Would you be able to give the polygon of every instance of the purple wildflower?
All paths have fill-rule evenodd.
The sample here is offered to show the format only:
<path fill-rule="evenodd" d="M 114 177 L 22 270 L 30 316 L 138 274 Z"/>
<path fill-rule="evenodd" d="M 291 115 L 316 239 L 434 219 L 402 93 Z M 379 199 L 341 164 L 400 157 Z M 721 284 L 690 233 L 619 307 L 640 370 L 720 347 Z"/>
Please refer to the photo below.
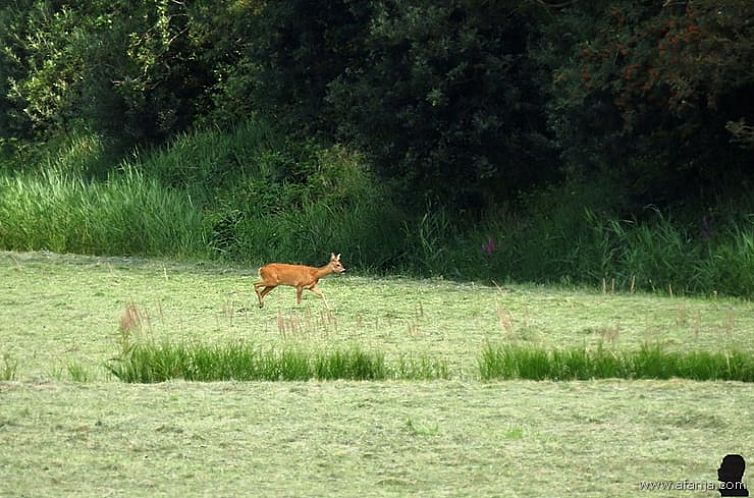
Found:
<path fill-rule="evenodd" d="M 489 237 L 487 242 L 483 244 L 482 244 L 481 248 L 482 252 L 488 256 L 488 257 L 492 255 L 496 248 L 495 242 L 493 238 Z"/>

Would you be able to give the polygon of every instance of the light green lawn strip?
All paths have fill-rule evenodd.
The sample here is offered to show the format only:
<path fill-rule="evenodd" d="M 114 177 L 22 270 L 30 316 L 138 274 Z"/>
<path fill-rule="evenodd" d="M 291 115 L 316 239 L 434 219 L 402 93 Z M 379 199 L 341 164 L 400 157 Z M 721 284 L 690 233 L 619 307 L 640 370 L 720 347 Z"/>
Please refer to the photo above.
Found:
<path fill-rule="evenodd" d="M 257 269 L 207 264 L 3 252 L 0 256 L 0 353 L 8 353 L 18 365 L 15 382 L 0 382 L 0 496 L 517 496 L 638 497 L 640 480 L 713 481 L 721 458 L 728 453 L 741 453 L 751 460 L 754 446 L 754 386 L 740 383 L 679 381 L 477 382 L 476 359 L 485 342 L 539 345 L 548 348 L 594 345 L 604 340 L 606 347 L 637 348 L 646 341 L 657 341 L 672 350 L 750 350 L 754 318 L 751 302 L 725 299 L 672 298 L 647 295 L 607 295 L 589 290 L 510 286 L 504 289 L 438 280 L 380 279 L 354 276 L 327 279 L 320 284 L 335 311 L 328 315 L 315 295 L 296 308 L 292 289 L 275 290 L 262 311 L 255 307 L 251 286 Z M 263 345 L 301 344 L 316 347 L 354 344 L 382 349 L 394 357 L 417 352 L 441 355 L 448 359 L 456 380 L 431 382 L 292 382 L 123 384 L 107 376 L 102 364 L 116 352 L 119 319 L 129 301 L 135 303 L 145 318 L 142 335 L 160 340 L 221 342 L 247 340 Z M 717 493 L 684 493 L 689 496 L 710 496 Z"/>
<path fill-rule="evenodd" d="M 321 383 L 171 383 L 135 386 L 118 383 L 0 383 L 1 496 L 333 496 L 531 496 L 528 490 L 536 490 L 537 496 L 636 497 L 641 480 L 669 480 L 714 481 L 721 457 L 733 451 L 749 456 L 754 445 L 754 388 L 749 384 L 681 381 L 506 382 L 485 384 L 476 382 L 335 382 Z"/>

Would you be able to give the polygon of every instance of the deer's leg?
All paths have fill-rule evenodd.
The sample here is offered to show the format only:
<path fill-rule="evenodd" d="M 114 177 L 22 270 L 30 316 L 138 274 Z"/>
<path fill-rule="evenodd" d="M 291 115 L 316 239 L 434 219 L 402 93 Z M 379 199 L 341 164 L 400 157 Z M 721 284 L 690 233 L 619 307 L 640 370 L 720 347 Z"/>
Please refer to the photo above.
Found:
<path fill-rule="evenodd" d="M 260 291 L 260 287 L 265 287 L 265 283 L 263 281 L 259 281 L 254 283 L 254 289 L 259 301 L 259 308 L 263 307 L 262 297 Z"/>
<path fill-rule="evenodd" d="M 263 300 L 266 295 L 273 290 L 277 286 L 268 286 L 263 283 L 265 282 L 261 282 L 255 285 L 255 290 L 257 294 L 259 301 L 259 307 L 262 308 L 263 306 Z M 261 287 L 265 287 L 261 291 L 261 293 L 259 289 Z"/>
<path fill-rule="evenodd" d="M 308 289 L 309 290 L 322 299 L 326 307 L 329 309 L 329 305 L 324 295 L 320 290 L 313 286 Z"/>
<path fill-rule="evenodd" d="M 297 305 L 301 303 L 302 294 L 303 290 L 303 287 L 296 287 L 296 299 Z"/>

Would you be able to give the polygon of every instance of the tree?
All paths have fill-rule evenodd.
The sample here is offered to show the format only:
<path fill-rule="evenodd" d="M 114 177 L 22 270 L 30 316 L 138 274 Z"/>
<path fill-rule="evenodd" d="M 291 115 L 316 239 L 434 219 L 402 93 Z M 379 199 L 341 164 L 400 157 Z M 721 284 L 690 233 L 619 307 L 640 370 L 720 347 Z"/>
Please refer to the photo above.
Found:
<path fill-rule="evenodd" d="M 0 10 L 0 16 L 12 19 L 0 32 L 4 70 L 0 75 L 0 85 L 7 85 L 3 107 L 6 126 L 17 129 L 32 129 L 39 133 L 83 125 L 136 143 L 160 141 L 192 126 L 199 117 L 211 111 L 214 104 L 212 99 L 220 80 L 241 53 L 228 49 L 241 35 L 238 29 L 249 31 L 249 26 L 236 20 L 252 18 L 258 13 L 258 1 L 241 2 L 200 0 L 181 2 L 165 0 L 124 3 L 90 0 L 73 1 L 15 0 L 13 4 Z M 219 29 L 223 22 L 232 29 Z"/>
<path fill-rule="evenodd" d="M 557 170 L 546 131 L 542 97 L 532 79 L 534 68 L 527 54 L 529 41 L 535 28 L 519 2 L 480 2 L 468 0 L 442 3 L 423 1 L 375 1 L 373 19 L 365 40 L 366 58 L 348 67 L 330 84 L 327 100 L 338 120 L 338 135 L 354 142 L 370 154 L 377 170 L 386 178 L 397 180 L 405 197 L 420 204 L 427 198 L 435 198 L 448 207 L 478 211 L 554 175 Z"/>
<path fill-rule="evenodd" d="M 536 53 L 537 59 L 551 69 L 549 81 L 544 83 L 549 95 L 548 118 L 570 167 L 588 174 L 605 173 L 617 178 L 629 188 L 639 202 L 667 203 L 690 198 L 700 198 L 751 177 L 751 154 L 735 143 L 735 137 L 746 143 L 746 123 L 753 123 L 754 113 L 754 3 L 742 0 L 721 3 L 710 0 L 687 2 L 644 2 L 636 0 L 622 0 L 609 3 L 576 2 L 555 14 Z"/>

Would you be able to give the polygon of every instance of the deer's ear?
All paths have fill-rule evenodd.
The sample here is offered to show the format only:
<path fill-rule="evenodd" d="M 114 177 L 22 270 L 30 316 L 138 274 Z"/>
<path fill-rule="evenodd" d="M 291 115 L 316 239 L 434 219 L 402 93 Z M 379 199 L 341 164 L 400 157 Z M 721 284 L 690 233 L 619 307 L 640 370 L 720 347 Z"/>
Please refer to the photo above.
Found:
<path fill-rule="evenodd" d="M 335 259 L 338 261 L 340 261 L 341 254 L 339 253 L 336 257 L 335 255 Z"/>
<path fill-rule="evenodd" d="M 334 253 L 331 253 L 331 261 L 337 260 L 337 259 Z"/>

